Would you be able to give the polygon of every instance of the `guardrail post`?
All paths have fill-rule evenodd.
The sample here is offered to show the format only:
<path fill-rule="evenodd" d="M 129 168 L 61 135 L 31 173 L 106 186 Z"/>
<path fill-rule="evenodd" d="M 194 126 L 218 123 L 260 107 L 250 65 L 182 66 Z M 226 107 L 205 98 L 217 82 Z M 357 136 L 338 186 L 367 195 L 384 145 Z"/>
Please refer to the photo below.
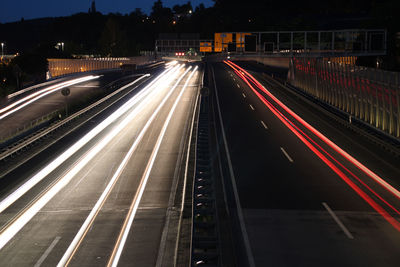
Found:
<path fill-rule="evenodd" d="M 380 123 L 379 116 L 379 112 L 380 108 L 379 103 L 379 91 L 378 78 L 378 74 L 377 70 L 374 70 L 375 76 L 375 88 L 376 100 L 375 117 L 375 127 L 379 128 Z"/>
<path fill-rule="evenodd" d="M 339 82 L 338 67 L 338 63 L 333 63 L 335 79 L 335 105 L 336 107 L 340 107 L 340 87 Z"/>
<path fill-rule="evenodd" d="M 395 76 L 395 93 L 397 108 L 396 112 L 397 110 L 396 119 L 397 117 L 396 124 L 397 122 L 396 129 L 396 137 L 400 137 L 400 94 L 400 83 L 399 85 L 400 78 L 399 80 L 400 73 L 396 73 Z"/>
<path fill-rule="evenodd" d="M 382 102 L 381 101 L 382 106 L 382 110 L 380 115 L 381 117 L 381 128 L 384 132 L 386 128 L 385 112 L 386 108 L 385 101 L 385 91 L 383 85 L 383 72 L 380 70 L 379 69 L 380 83 L 381 96 Z"/>
<path fill-rule="evenodd" d="M 342 67 L 342 85 L 344 93 L 345 99 L 344 111 L 349 112 L 349 95 L 347 81 L 348 83 L 347 70 L 347 64 L 344 64 Z"/>
<path fill-rule="evenodd" d="M 373 88 L 372 84 L 374 83 L 374 79 L 373 78 L 372 73 L 373 72 L 369 71 L 368 76 L 368 80 L 369 82 L 368 86 L 369 90 L 368 92 L 369 96 L 368 100 L 369 112 L 369 122 L 372 126 L 373 125 L 374 113 L 373 114 L 374 107 L 373 102 L 374 104 L 373 97 L 373 91 L 372 93 Z"/>
<path fill-rule="evenodd" d="M 392 134 L 394 133 L 394 125 L 393 117 L 394 119 L 393 112 L 393 103 L 392 105 L 393 95 L 392 90 L 394 87 L 392 86 L 393 82 L 392 79 L 392 75 L 391 73 L 387 73 L 387 74 L 389 77 L 388 91 L 389 97 L 389 133 Z"/>
<path fill-rule="evenodd" d="M 365 74 L 365 70 L 363 69 L 361 73 L 360 88 L 360 119 L 364 120 L 365 121 L 366 119 L 366 115 L 365 117 L 366 112 L 365 99 L 366 89 Z"/>

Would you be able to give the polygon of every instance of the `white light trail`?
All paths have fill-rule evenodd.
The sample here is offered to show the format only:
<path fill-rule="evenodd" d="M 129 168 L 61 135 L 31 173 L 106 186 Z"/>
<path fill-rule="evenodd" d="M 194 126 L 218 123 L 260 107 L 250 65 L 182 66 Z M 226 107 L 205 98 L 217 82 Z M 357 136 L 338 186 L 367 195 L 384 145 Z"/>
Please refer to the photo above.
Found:
<path fill-rule="evenodd" d="M 155 95 L 170 83 L 180 69 L 178 67 L 169 72 L 165 71 L 161 74 L 155 80 L 116 111 L 61 155 L 6 198 L 0 204 L 0 210 L 2 211 L 18 199 L 25 193 L 45 177 L 52 171 L 100 132 L 109 125 L 128 111 L 134 105 L 145 97 L 146 97 L 138 106 L 134 108 L 124 120 L 119 124 L 104 138 L 99 142 L 88 152 L 84 156 L 71 170 L 49 189 L 39 198 L 12 222 L 4 228 L 0 234 L 0 250 L 4 247 L 15 234 L 19 232 L 25 224 L 29 222 L 37 212 L 53 198 L 61 189 L 65 187 L 80 170 L 116 136 L 142 109 L 146 107 L 149 102 L 153 100 L 153 96 Z M 158 85 L 158 90 L 150 90 L 157 87 Z M 164 87 L 160 86 L 164 84 Z"/>
<path fill-rule="evenodd" d="M 167 68 L 175 65 L 179 62 L 175 60 L 170 62 L 169 62 L 164 65 L 166 65 L 166 69 Z"/>
<path fill-rule="evenodd" d="M 2 113 L 4 114 L 0 115 L 0 120 L 1 120 L 28 105 L 54 92 L 70 86 L 75 85 L 79 83 L 85 82 L 99 78 L 101 76 L 97 76 L 89 75 L 91 76 L 87 76 L 69 81 L 65 82 L 52 86 L 48 87 L 37 92 L 31 94 L 7 106 L 2 109 L 0 109 L 0 114 Z"/>
<path fill-rule="evenodd" d="M 143 98 L 150 92 L 149 88 L 152 88 L 157 81 L 164 75 L 168 72 L 165 71 L 152 82 L 117 110 L 78 141 L 49 164 L 44 168 L 36 174 L 12 193 L 5 198 L 0 202 L 0 213 L 13 203 L 40 181 L 51 172 L 59 166 L 67 159 L 75 153 L 98 134 L 113 122 L 125 113 L 130 107 L 138 102 Z M 132 85 L 137 82 L 135 81 L 129 85 Z"/>
<path fill-rule="evenodd" d="M 126 165 L 142 139 L 145 134 L 147 130 L 171 95 L 177 86 L 180 81 L 187 73 L 190 69 L 190 68 L 184 72 L 169 92 L 163 99 L 144 126 L 135 140 L 128 152 L 125 156 L 105 189 L 88 216 L 66 251 L 57 266 L 64 266 L 68 265 L 71 258 L 77 249 L 97 215 L 114 186 L 117 180 L 122 173 Z"/>
<path fill-rule="evenodd" d="M 107 266 L 117 267 L 117 266 L 124 247 L 129 233 L 134 219 L 142 196 L 151 172 L 160 147 L 168 126 L 171 120 L 173 114 L 188 84 L 192 77 L 197 71 L 197 66 L 190 75 L 184 85 L 172 108 L 169 113 L 165 123 L 157 140 L 157 142 L 153 150 L 152 154 L 142 178 L 138 192 L 132 204 L 130 211 L 122 229 L 115 248 L 109 262 L 108 262 Z"/>

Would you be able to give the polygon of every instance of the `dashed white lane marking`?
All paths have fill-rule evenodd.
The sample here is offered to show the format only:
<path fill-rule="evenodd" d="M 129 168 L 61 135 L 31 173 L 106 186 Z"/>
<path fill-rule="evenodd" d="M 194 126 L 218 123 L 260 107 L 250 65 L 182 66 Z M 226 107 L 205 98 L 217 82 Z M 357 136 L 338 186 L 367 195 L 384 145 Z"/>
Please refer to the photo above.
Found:
<path fill-rule="evenodd" d="M 243 98 L 246 98 L 246 96 L 243 92 L 242 94 Z"/>
<path fill-rule="evenodd" d="M 265 129 L 268 129 L 267 125 L 261 120 L 261 123 Z"/>
<path fill-rule="evenodd" d="M 354 239 L 354 237 L 345 226 L 336 215 L 328 205 L 327 203 L 323 202 L 322 203 L 322 204 L 326 209 L 332 217 L 342 230 L 349 239 Z"/>
<path fill-rule="evenodd" d="M 41 265 L 53 249 L 59 241 L 62 238 L 59 236 L 57 236 L 46 250 L 42 256 L 39 259 L 34 266 L 34 267 L 38 267 L 41 266 Z"/>
<path fill-rule="evenodd" d="M 255 109 L 250 103 L 249 105 L 252 110 L 256 110 Z"/>
<path fill-rule="evenodd" d="M 239 89 L 240 87 L 240 85 L 238 84 L 236 84 Z"/>
<path fill-rule="evenodd" d="M 280 147 L 280 148 L 282 152 L 286 157 L 289 161 L 289 162 L 293 163 L 294 161 L 293 160 L 285 150 L 283 147 Z"/>

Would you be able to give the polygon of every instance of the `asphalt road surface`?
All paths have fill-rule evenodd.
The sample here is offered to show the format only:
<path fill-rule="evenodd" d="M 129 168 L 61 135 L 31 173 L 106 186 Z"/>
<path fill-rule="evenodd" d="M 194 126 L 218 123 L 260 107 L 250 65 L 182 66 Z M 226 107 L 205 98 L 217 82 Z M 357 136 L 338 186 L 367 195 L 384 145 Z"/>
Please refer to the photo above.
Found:
<path fill-rule="evenodd" d="M 103 124 L 103 128 L 90 138 L 76 136 L 76 142 L 88 141 L 64 158 L 58 151 L 52 158 L 60 160 L 59 164 L 38 162 L 38 167 L 26 171 L 21 182 L 9 190 L 9 194 L 2 196 L 0 219 L 1 226 L 0 239 L 0 266 L 54 266 L 58 265 L 83 266 L 171 266 L 176 242 L 167 238 L 174 233 L 177 222 L 172 222 L 178 213 L 180 205 L 174 198 L 178 187 L 184 149 L 187 144 L 192 116 L 201 76 L 195 65 L 177 65 L 154 77 L 139 89 L 135 95 L 111 115 L 115 120 L 95 121 L 92 132 Z M 17 197 L 14 195 L 24 188 L 29 188 Z M 69 145 L 65 150 L 73 149 L 76 145 Z M 36 183 L 31 184 L 34 177 L 38 179 Z M 52 169 L 45 173 L 44 168 Z"/>
<path fill-rule="evenodd" d="M 272 96 L 250 79 L 244 70 L 233 64 L 213 63 L 209 68 L 212 83 L 210 87 L 212 92 L 217 138 L 220 145 L 220 160 L 227 165 L 222 175 L 228 202 L 237 201 L 238 225 L 233 231 L 240 234 L 243 241 L 249 266 L 400 266 L 400 202 L 399 195 L 400 173 L 398 160 L 368 143 L 313 108 L 304 104 L 297 98 L 273 88 L 259 77 L 259 81 L 275 96 Z M 309 123 L 303 123 L 301 118 Z"/>
<path fill-rule="evenodd" d="M 68 105 L 71 110 L 71 106 L 81 103 L 104 93 L 105 86 L 111 82 L 120 79 L 125 74 L 121 71 L 109 71 L 104 73 L 76 75 L 67 78 L 63 78 L 56 82 L 22 94 L 12 98 L 0 105 L 0 140 L 11 135 L 24 127 L 29 127 L 30 123 L 57 110 L 62 110 Z M 38 95 L 18 104 L 17 102 L 34 94 Z M 69 89 L 69 95 L 65 96 L 61 93 L 62 89 Z M 10 110 L 4 111 L 2 109 L 17 103 L 17 105 Z M 39 91 L 47 88 L 51 89 L 51 92 L 46 91 L 39 95 Z M 66 116 L 65 112 L 61 111 L 59 115 Z M 83 78 L 90 77 L 86 80 L 78 80 Z M 132 80 L 138 77 L 132 77 Z M 16 111 L 11 113 L 14 109 Z"/>

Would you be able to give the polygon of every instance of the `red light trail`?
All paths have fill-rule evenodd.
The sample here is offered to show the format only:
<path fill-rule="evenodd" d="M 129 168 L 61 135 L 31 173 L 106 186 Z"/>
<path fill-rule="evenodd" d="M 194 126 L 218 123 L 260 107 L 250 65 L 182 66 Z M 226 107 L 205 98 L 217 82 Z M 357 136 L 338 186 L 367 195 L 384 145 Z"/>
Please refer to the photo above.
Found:
<path fill-rule="evenodd" d="M 273 113 L 289 129 L 312 151 L 344 181 L 377 212 L 385 218 L 396 230 L 400 231 L 400 223 L 395 219 L 380 205 L 357 185 L 342 171 L 338 167 L 338 166 L 348 173 L 376 197 L 396 213 L 400 215 L 399 211 L 352 172 L 342 164 L 308 135 L 304 132 L 292 121 L 281 112 L 256 89 L 254 88 L 253 84 L 259 89 L 266 94 L 278 105 L 282 108 L 298 122 L 299 122 L 322 141 L 342 156 L 348 161 L 391 193 L 398 198 L 400 198 L 400 193 L 385 181 L 351 156 L 306 122 L 299 116 L 291 110 L 274 96 L 265 88 L 250 74 L 242 68 L 230 61 L 224 61 L 227 65 L 231 67 L 235 72 L 249 87 L 256 95 Z M 337 167 L 334 163 L 338 165 Z"/>

